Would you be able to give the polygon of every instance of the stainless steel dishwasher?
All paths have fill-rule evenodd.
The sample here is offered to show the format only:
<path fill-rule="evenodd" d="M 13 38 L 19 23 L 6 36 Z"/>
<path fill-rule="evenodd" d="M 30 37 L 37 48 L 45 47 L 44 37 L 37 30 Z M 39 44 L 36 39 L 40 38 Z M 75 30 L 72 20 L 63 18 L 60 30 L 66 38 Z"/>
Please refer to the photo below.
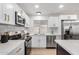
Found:
<path fill-rule="evenodd" d="M 46 48 L 56 48 L 56 43 L 55 42 L 56 36 L 47 35 L 46 38 Z"/>

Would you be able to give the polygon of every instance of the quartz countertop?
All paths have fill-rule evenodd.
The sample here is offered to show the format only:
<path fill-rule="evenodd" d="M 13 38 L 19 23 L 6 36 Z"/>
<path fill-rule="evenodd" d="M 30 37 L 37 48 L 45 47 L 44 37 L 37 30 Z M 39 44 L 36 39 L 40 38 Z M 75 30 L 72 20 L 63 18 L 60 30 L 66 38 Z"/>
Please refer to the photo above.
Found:
<path fill-rule="evenodd" d="M 36 35 L 47 35 L 45 36 L 49 35 L 52 36 L 56 35 L 56 36 L 61 34 L 30 34 L 31 36 Z"/>
<path fill-rule="evenodd" d="M 6 55 L 16 48 L 17 47 L 19 47 L 17 46 L 24 42 L 24 40 L 10 40 L 6 43 L 0 43 L 0 55 Z"/>
<path fill-rule="evenodd" d="M 54 41 L 58 44 L 64 49 L 72 55 L 79 55 L 79 40 L 56 40 Z"/>

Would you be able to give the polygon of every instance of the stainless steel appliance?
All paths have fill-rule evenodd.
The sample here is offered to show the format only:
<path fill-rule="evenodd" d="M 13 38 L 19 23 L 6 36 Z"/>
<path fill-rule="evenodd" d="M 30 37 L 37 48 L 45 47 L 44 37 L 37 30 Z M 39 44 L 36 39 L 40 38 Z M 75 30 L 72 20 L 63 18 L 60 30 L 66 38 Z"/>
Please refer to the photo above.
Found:
<path fill-rule="evenodd" d="M 32 37 L 27 37 L 25 40 L 25 55 L 29 55 L 31 52 L 31 41 Z"/>
<path fill-rule="evenodd" d="M 56 43 L 55 42 L 56 36 L 47 35 L 46 38 L 46 48 L 56 48 Z"/>
<path fill-rule="evenodd" d="M 18 16 L 18 12 L 15 12 L 15 24 L 23 26 L 25 25 L 25 19 L 19 15 Z"/>
<path fill-rule="evenodd" d="M 79 40 L 79 21 L 77 20 L 71 20 L 73 19 L 69 20 L 70 19 L 66 20 L 61 20 L 61 39 L 64 40 L 75 40 L 73 39 L 78 40 Z"/>

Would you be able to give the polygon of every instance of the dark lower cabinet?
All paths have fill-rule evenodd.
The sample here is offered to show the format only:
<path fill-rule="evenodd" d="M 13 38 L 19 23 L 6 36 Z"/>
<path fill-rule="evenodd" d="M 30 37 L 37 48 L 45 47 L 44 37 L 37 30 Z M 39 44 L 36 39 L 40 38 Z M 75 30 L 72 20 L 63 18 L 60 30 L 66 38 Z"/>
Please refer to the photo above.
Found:
<path fill-rule="evenodd" d="M 59 45 L 57 43 L 56 54 L 59 55 L 72 55 L 69 53 Z"/>

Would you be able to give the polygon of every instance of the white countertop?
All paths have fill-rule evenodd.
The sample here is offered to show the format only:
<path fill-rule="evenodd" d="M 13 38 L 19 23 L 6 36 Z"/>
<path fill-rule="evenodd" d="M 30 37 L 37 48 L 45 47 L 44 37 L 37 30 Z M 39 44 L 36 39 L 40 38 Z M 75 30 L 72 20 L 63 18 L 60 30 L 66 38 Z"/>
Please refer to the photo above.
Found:
<path fill-rule="evenodd" d="M 6 43 L 0 43 L 0 55 L 6 55 L 16 48 L 17 46 L 24 42 L 24 40 L 10 40 Z"/>
<path fill-rule="evenodd" d="M 68 52 L 72 55 L 79 55 L 79 40 L 55 40 L 57 44 L 58 44 L 62 47 Z"/>
<path fill-rule="evenodd" d="M 31 36 L 36 35 L 46 35 L 55 36 L 53 35 L 59 36 L 59 34 L 30 34 Z"/>

